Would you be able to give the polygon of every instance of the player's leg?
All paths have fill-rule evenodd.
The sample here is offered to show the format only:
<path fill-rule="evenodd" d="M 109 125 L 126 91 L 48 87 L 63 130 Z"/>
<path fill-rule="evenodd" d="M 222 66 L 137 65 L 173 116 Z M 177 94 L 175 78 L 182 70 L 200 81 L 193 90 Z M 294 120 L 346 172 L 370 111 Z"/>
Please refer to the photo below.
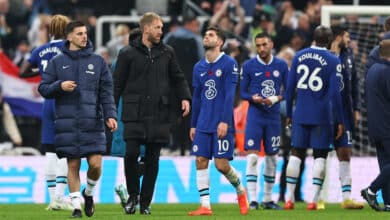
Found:
<path fill-rule="evenodd" d="M 353 200 L 352 201 L 351 195 L 352 181 L 351 174 L 350 161 L 352 153 L 352 137 L 351 130 L 348 128 L 340 139 L 335 141 L 335 146 L 337 155 L 339 162 L 339 178 L 341 183 L 342 199 L 341 207 L 347 209 L 363 209 L 364 205 Z"/>
<path fill-rule="evenodd" d="M 383 209 L 378 205 L 377 198 L 377 193 L 381 188 L 383 194 L 383 189 L 385 189 L 385 193 L 383 197 L 385 205 L 388 205 L 389 201 L 388 202 L 389 197 L 387 189 L 384 188 L 388 186 L 390 175 L 390 141 L 378 141 L 374 144 L 376 147 L 377 155 L 380 171 L 379 175 L 371 182 L 370 186 L 362 190 L 361 191 L 361 196 L 366 200 L 370 207 L 377 211 L 382 211 Z M 385 206 L 385 211 L 387 211 Z"/>
<path fill-rule="evenodd" d="M 126 182 L 127 189 L 129 197 L 127 202 L 124 208 L 125 214 L 134 214 L 136 210 L 136 206 L 137 206 L 139 202 L 140 184 L 140 180 L 138 175 L 135 171 L 137 170 L 138 159 L 140 152 L 140 141 L 136 140 L 128 139 L 126 142 L 126 153 L 124 159 L 125 174 Z"/>
<path fill-rule="evenodd" d="M 142 180 L 142 184 L 140 194 L 140 214 L 151 214 L 150 206 L 154 192 L 155 186 L 159 168 L 159 161 L 162 144 L 158 143 L 150 143 L 145 146 L 145 170 L 144 175 Z M 139 177 L 138 172 L 136 174 L 138 179 Z M 138 162 L 137 160 L 137 165 L 139 165 Z"/>
<path fill-rule="evenodd" d="M 69 158 L 67 159 L 68 165 L 68 183 L 70 194 L 69 194 L 73 208 L 72 218 L 73 217 L 81 217 L 81 204 L 80 183 L 80 179 L 79 172 L 81 163 L 81 159 L 79 158 Z"/>
<path fill-rule="evenodd" d="M 317 203 L 318 203 L 321 190 L 325 177 L 326 159 L 329 151 L 332 150 L 331 145 L 333 137 L 333 134 L 331 125 L 320 125 L 316 126 L 312 126 L 310 133 L 310 145 L 313 149 L 314 162 L 313 167 L 313 174 L 312 172 L 313 180 L 313 196 L 309 203 L 307 207 L 308 210 L 317 210 Z"/>
<path fill-rule="evenodd" d="M 211 159 L 212 134 L 205 133 L 196 131 L 193 143 L 191 150 L 191 155 L 196 156 L 196 179 L 197 187 L 200 197 L 200 203 L 201 203 L 200 207 L 196 210 L 190 212 L 187 214 L 191 216 L 206 215 L 212 215 L 209 190 L 210 185 L 209 168 L 208 170 L 209 159 Z"/>
<path fill-rule="evenodd" d="M 67 210 L 73 210 L 73 208 L 69 201 L 65 198 L 65 191 L 68 184 L 67 177 L 68 169 L 67 162 L 67 158 L 57 159 L 57 163 L 56 176 L 57 174 L 56 181 L 56 198 L 55 203 L 57 207 L 60 207 L 60 209 Z"/>
<path fill-rule="evenodd" d="M 50 203 L 47 210 L 57 210 L 62 208 L 55 204 L 56 196 L 56 192 L 57 162 L 58 158 L 55 151 L 54 141 L 55 137 L 54 118 L 53 120 L 54 114 L 54 100 L 50 99 L 44 100 L 43 106 L 41 138 L 42 147 L 45 153 L 45 174 L 49 195 Z"/>
<path fill-rule="evenodd" d="M 45 175 L 47 187 L 49 194 L 49 198 L 50 200 L 49 205 L 46 210 L 57 210 L 61 208 L 56 206 L 54 201 L 56 200 L 56 168 L 57 158 L 58 160 L 56 153 L 52 152 L 49 152 L 48 149 L 54 149 L 54 145 L 50 144 L 42 144 L 43 148 L 47 149 L 45 155 Z"/>
<path fill-rule="evenodd" d="M 292 129 L 292 140 L 291 144 L 293 148 L 291 150 L 291 154 L 288 163 L 286 171 L 286 195 L 285 199 L 286 203 L 283 209 L 294 209 L 295 196 L 294 195 L 295 190 L 298 180 L 300 172 L 300 166 L 302 162 L 302 158 L 305 158 L 306 150 L 309 145 L 309 131 L 307 126 L 299 124 L 293 124 Z"/>
<path fill-rule="evenodd" d="M 233 137 L 233 133 L 229 132 L 223 139 L 217 139 L 217 136 L 216 132 L 213 136 L 213 156 L 215 160 L 215 165 L 218 171 L 223 174 L 226 178 L 232 185 L 235 189 L 237 193 L 239 206 L 241 214 L 246 215 L 248 212 L 249 206 L 246 192 L 241 180 L 238 175 L 237 171 L 230 165 L 229 160 L 233 159 L 234 146 Z"/>
<path fill-rule="evenodd" d="M 84 210 L 86 215 L 89 217 L 93 215 L 95 210 L 94 205 L 93 197 L 96 186 L 101 175 L 102 159 L 102 155 L 98 154 L 92 154 L 87 157 L 88 166 L 87 175 L 87 182 L 86 187 L 83 191 L 82 194 L 84 198 L 85 204 Z"/>
<path fill-rule="evenodd" d="M 262 139 L 263 134 L 263 130 L 261 126 L 258 126 L 258 124 L 249 126 L 251 124 L 249 120 L 245 130 L 245 149 L 247 153 L 246 177 L 247 183 L 247 188 L 250 201 L 250 209 L 258 209 L 257 183 L 258 177 L 258 154 L 260 150 L 261 144 L 260 140 Z"/>
<path fill-rule="evenodd" d="M 262 201 L 262 207 L 266 209 L 270 209 L 281 210 L 282 208 L 272 200 L 272 190 L 274 186 L 275 182 L 276 167 L 277 159 L 277 154 L 279 150 L 280 144 L 280 139 L 281 129 L 279 124 L 267 124 L 264 134 L 264 138 L 265 142 L 264 141 L 265 153 L 265 164 L 263 176 L 265 181 L 264 186 L 264 195 Z"/>

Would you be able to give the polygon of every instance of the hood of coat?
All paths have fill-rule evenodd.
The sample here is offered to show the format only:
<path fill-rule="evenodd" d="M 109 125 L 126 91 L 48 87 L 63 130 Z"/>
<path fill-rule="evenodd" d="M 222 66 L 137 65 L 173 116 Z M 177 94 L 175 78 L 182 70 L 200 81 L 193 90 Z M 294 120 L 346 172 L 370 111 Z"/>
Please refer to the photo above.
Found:
<path fill-rule="evenodd" d="M 62 49 L 62 51 L 65 55 L 66 54 L 73 59 L 76 59 L 82 57 L 86 57 L 91 55 L 94 53 L 93 49 L 92 42 L 88 40 L 86 47 L 79 50 L 73 51 L 69 50 L 69 46 L 70 42 L 67 40 L 66 40 L 64 45 Z"/>

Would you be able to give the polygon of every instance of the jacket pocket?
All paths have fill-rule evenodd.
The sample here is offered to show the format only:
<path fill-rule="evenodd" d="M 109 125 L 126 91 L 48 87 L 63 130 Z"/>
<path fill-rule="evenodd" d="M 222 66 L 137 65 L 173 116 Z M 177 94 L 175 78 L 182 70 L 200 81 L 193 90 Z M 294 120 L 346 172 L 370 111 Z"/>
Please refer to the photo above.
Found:
<path fill-rule="evenodd" d="M 161 122 L 169 122 L 169 116 L 170 112 L 169 105 L 169 97 L 167 96 L 161 96 L 161 99 L 159 103 L 159 117 L 158 117 Z"/>
<path fill-rule="evenodd" d="M 124 96 L 123 101 L 122 121 L 124 122 L 137 121 L 139 120 L 140 112 L 139 113 L 140 105 L 140 96 L 138 95 L 127 95 L 129 96 Z"/>

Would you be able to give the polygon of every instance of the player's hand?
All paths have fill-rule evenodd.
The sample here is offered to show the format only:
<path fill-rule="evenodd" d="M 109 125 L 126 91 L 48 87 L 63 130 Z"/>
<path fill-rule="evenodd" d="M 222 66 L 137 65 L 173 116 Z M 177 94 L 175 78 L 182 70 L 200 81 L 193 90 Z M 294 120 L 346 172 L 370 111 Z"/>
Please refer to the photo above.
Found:
<path fill-rule="evenodd" d="M 291 127 L 292 126 L 292 122 L 291 118 L 287 117 L 285 121 L 286 127 Z"/>
<path fill-rule="evenodd" d="M 61 83 L 61 87 L 63 91 L 70 92 L 74 91 L 74 90 L 77 86 L 78 85 L 74 82 L 76 81 L 64 81 Z"/>
<path fill-rule="evenodd" d="M 252 97 L 252 101 L 257 104 L 263 104 L 263 100 L 262 97 L 257 94 L 254 94 Z"/>
<path fill-rule="evenodd" d="M 344 132 L 344 125 L 342 124 L 338 124 L 337 134 L 336 135 L 335 139 L 337 140 L 341 138 Z"/>
<path fill-rule="evenodd" d="M 217 135 L 219 139 L 224 138 L 226 136 L 228 128 L 228 124 L 224 122 L 220 122 L 218 125 L 217 131 Z"/>
<path fill-rule="evenodd" d="M 190 111 L 190 102 L 187 100 L 182 100 L 181 104 L 182 106 L 183 113 L 182 116 L 184 117 L 188 115 Z"/>
<path fill-rule="evenodd" d="M 360 113 L 359 111 L 354 111 L 354 122 L 356 127 L 360 122 L 361 118 Z"/>
<path fill-rule="evenodd" d="M 189 136 L 191 141 L 195 140 L 194 139 L 196 129 L 194 128 L 190 128 L 190 131 Z"/>
<path fill-rule="evenodd" d="M 263 98 L 262 103 L 268 106 L 272 106 L 273 104 L 271 100 L 267 98 L 265 99 L 264 100 Z"/>
<path fill-rule="evenodd" d="M 111 132 L 115 132 L 113 131 L 117 130 L 117 123 L 116 119 L 112 118 L 108 118 L 106 122 L 107 127 L 109 128 Z"/>

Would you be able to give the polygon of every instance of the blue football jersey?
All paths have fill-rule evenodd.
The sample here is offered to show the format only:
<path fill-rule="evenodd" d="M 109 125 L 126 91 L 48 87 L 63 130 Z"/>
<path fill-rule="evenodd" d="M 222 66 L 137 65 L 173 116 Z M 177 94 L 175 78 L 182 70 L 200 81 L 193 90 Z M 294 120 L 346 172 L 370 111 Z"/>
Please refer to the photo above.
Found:
<path fill-rule="evenodd" d="M 229 56 L 222 53 L 213 63 L 209 63 L 205 58 L 196 63 L 193 70 L 193 81 L 194 93 L 192 101 L 192 110 L 191 127 L 195 128 L 200 131 L 207 132 L 217 132 L 217 127 L 220 122 L 226 122 L 229 126 L 229 131 L 234 131 L 233 107 L 235 91 L 238 79 L 238 66 L 235 60 Z"/>
<path fill-rule="evenodd" d="M 292 117 L 294 123 L 297 123 L 311 125 L 318 125 L 333 124 L 332 115 L 331 102 L 334 97 L 335 99 L 336 118 L 338 122 L 343 123 L 341 100 L 337 78 L 336 74 L 340 74 L 341 70 L 340 60 L 325 48 L 313 46 L 297 52 L 297 53 L 293 59 L 291 68 L 288 76 L 287 87 L 285 97 L 286 97 L 287 117 Z M 294 114 L 292 116 L 293 102 L 294 96 L 296 101 Z"/>
<path fill-rule="evenodd" d="M 31 57 L 27 60 L 32 64 L 38 66 L 41 74 L 43 73 L 45 69 L 52 57 L 56 56 L 58 54 L 62 53 L 61 50 L 62 46 L 64 45 L 64 41 L 62 40 L 52 40 L 52 41 L 34 49 L 32 52 Z"/>
<path fill-rule="evenodd" d="M 263 98 L 267 98 L 271 96 L 275 96 L 282 95 L 282 88 L 285 89 L 287 73 L 288 73 L 288 66 L 285 61 L 276 57 L 272 57 L 269 64 L 264 63 L 258 55 L 256 57 L 249 60 L 244 63 L 242 69 L 242 77 L 240 87 L 241 98 L 249 101 L 250 105 L 248 111 L 248 118 L 257 119 L 264 121 L 270 120 L 273 121 L 280 121 L 280 106 L 279 102 L 271 106 L 263 105 L 252 102 L 252 96 L 257 94 Z"/>

